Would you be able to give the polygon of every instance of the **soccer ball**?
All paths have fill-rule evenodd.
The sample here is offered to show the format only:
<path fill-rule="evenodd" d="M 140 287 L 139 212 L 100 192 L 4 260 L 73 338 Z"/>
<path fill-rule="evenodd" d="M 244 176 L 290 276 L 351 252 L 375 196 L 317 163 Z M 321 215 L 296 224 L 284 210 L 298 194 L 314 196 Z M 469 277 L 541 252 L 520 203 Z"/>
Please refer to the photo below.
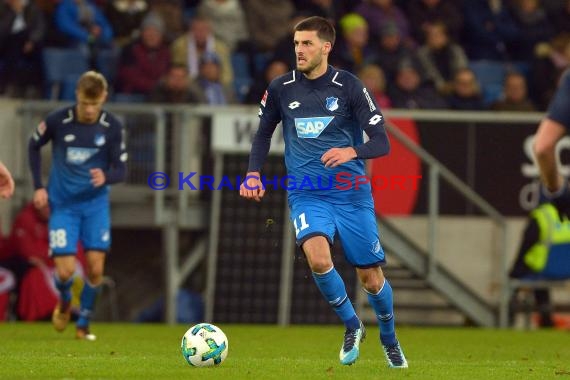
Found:
<path fill-rule="evenodd" d="M 199 323 L 188 329 L 182 338 L 181 347 L 182 354 L 190 366 L 202 367 L 218 365 L 224 361 L 228 353 L 228 339 L 222 330 L 218 327 L 212 324 L 206 323 Z"/>

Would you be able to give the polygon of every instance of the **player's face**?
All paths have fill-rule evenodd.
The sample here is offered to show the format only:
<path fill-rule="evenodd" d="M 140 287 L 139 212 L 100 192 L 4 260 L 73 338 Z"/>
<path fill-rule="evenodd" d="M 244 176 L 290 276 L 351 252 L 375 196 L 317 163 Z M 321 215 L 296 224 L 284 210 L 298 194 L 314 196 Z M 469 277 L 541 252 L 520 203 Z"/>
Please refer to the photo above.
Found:
<path fill-rule="evenodd" d="M 294 37 L 297 70 L 309 76 L 311 73 L 320 71 L 324 68 L 326 71 L 328 53 L 330 52 L 331 46 L 330 42 L 323 42 L 317 35 L 317 31 L 296 31 Z"/>
<path fill-rule="evenodd" d="M 96 98 L 92 98 L 85 96 L 82 92 L 77 92 L 76 96 L 77 98 L 77 105 L 76 109 L 77 113 L 78 121 L 82 123 L 91 124 L 97 121 L 107 96 L 107 92 L 105 92 L 100 96 Z"/>

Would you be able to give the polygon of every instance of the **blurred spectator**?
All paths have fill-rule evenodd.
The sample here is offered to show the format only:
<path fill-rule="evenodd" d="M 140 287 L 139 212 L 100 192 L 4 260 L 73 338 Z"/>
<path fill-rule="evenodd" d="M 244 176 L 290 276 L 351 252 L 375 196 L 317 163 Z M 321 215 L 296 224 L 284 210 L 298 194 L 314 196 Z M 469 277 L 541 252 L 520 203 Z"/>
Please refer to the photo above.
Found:
<path fill-rule="evenodd" d="M 556 34 L 565 33 L 570 33 L 570 0 L 566 0 L 564 6 L 560 9 L 556 9 L 556 11 L 552 11 L 548 16 L 549 19 L 552 23 Z"/>
<path fill-rule="evenodd" d="M 455 43 L 460 41 L 463 24 L 463 16 L 456 2 L 448 0 L 410 0 L 408 4 L 408 18 L 410 22 L 413 37 L 419 44 L 424 44 L 427 28 L 434 23 L 440 22 L 446 25 L 450 37 Z"/>
<path fill-rule="evenodd" d="M 247 104 L 257 104 L 261 101 L 262 97 L 266 90 L 272 80 L 286 73 L 290 70 L 286 63 L 278 60 L 272 60 L 267 66 L 263 74 L 260 78 L 256 78 L 253 83 L 249 90 L 244 102 Z"/>
<path fill-rule="evenodd" d="M 212 28 L 215 36 L 221 41 L 225 43 L 231 51 L 235 51 L 238 44 L 246 42 L 249 38 L 249 34 L 244 12 L 241 4 L 239 0 L 203 0 L 201 4 L 198 8 L 198 13 L 207 16 L 211 21 Z"/>
<path fill-rule="evenodd" d="M 245 0 L 244 7 L 250 35 L 256 50 L 263 53 L 272 52 L 280 39 L 288 34 L 289 30 L 289 24 L 283 21 L 291 19 L 295 10 L 291 0 Z"/>
<path fill-rule="evenodd" d="M 164 25 L 162 19 L 157 15 L 151 12 L 145 18 L 141 26 L 141 35 L 139 39 L 123 49 L 119 64 L 119 80 L 118 84 L 119 92 L 131 94 L 140 94 L 148 96 L 155 87 L 163 75 L 167 73 L 169 67 L 171 62 L 169 49 L 163 39 Z"/>
<path fill-rule="evenodd" d="M 151 6 L 150 11 L 159 14 L 165 26 L 164 35 L 165 42 L 169 44 L 184 33 L 185 29 L 184 10 L 184 5 L 182 0 L 151 0 L 149 4 Z"/>
<path fill-rule="evenodd" d="M 368 64 L 359 70 L 358 75 L 359 78 L 372 96 L 374 97 L 378 105 L 382 109 L 387 109 L 392 107 L 392 102 L 385 92 L 386 88 L 386 82 L 384 74 L 382 70 L 378 65 L 372 64 Z"/>
<path fill-rule="evenodd" d="M 404 61 L 411 62 L 418 67 L 421 67 L 413 51 L 403 44 L 398 29 L 394 23 L 388 23 L 383 26 L 377 48 L 375 50 L 375 55 L 370 61 L 380 66 L 384 72 L 386 77 L 388 87 L 390 87 L 395 81 L 396 74 L 400 63 Z"/>
<path fill-rule="evenodd" d="M 551 23 L 547 18 L 546 13 L 540 4 L 539 0 L 516 0 L 513 10 L 514 18 L 517 26 L 520 32 L 518 38 L 509 45 L 510 57 L 511 59 L 530 63 L 533 58 L 535 45 L 541 42 L 547 41 L 554 36 L 554 31 Z"/>
<path fill-rule="evenodd" d="M 10 97 L 24 97 L 31 98 L 40 96 L 41 74 L 41 49 L 44 37 L 45 29 L 43 14 L 33 1 L 25 0 L 5 0 L 0 5 L 0 93 L 4 92 Z"/>
<path fill-rule="evenodd" d="M 561 75 L 570 65 L 570 34 L 562 34 L 555 37 L 548 43 L 542 43 L 538 45 L 535 50 L 535 58 L 531 66 L 531 78 L 534 99 L 540 110 L 546 110 L 547 107 L 557 87 Z"/>
<path fill-rule="evenodd" d="M 110 47 L 112 42 L 113 32 L 111 25 L 100 9 L 90 0 L 61 0 L 57 5 L 54 16 L 55 26 L 65 39 L 67 47 L 80 47 L 85 48 L 96 45 L 100 47 Z"/>
<path fill-rule="evenodd" d="M 415 45 L 411 37 L 409 22 L 403 11 L 395 5 L 394 5 L 392 0 L 368 0 L 355 8 L 355 12 L 363 16 L 366 20 L 370 29 L 371 37 L 376 38 L 380 37 L 384 26 L 390 23 L 395 25 L 402 40 L 406 46 L 411 47 Z"/>
<path fill-rule="evenodd" d="M 140 35 L 140 28 L 143 20 L 149 10 L 149 6 L 146 0 L 111 0 L 107 2 L 104 12 L 110 23 L 114 33 L 114 41 L 117 46 L 122 47 L 136 40 Z"/>
<path fill-rule="evenodd" d="M 202 56 L 206 54 L 214 54 L 219 58 L 222 71 L 222 83 L 229 86 L 233 80 L 233 72 L 230 57 L 230 51 L 227 45 L 223 42 L 215 37 L 211 29 L 211 24 L 209 19 L 202 15 L 198 15 L 190 21 L 187 33 L 181 36 L 174 41 L 171 46 L 171 57 L 174 64 L 187 66 L 191 79 L 197 78 L 199 71 L 199 63 Z"/>
<path fill-rule="evenodd" d="M 464 28 L 464 42 L 463 46 L 470 60 L 496 60 L 500 61 L 508 59 L 506 48 L 506 44 L 517 40 L 518 34 L 518 30 L 511 14 L 502 0 L 470 0 L 463 2 Z"/>
<path fill-rule="evenodd" d="M 368 43 L 369 39 L 368 25 L 365 19 L 357 13 L 349 13 L 341 18 L 340 23 L 340 29 L 341 35 L 337 37 L 335 48 L 332 53 L 330 60 L 331 65 L 354 73 L 359 70 L 362 65 L 370 61 L 373 56 L 373 52 Z"/>
<path fill-rule="evenodd" d="M 236 104 L 236 97 L 231 86 L 222 84 L 221 75 L 222 71 L 221 66 L 221 61 L 217 55 L 213 53 L 206 53 L 200 58 L 199 69 L 199 75 L 194 82 L 193 82 L 197 92 L 201 92 L 206 100 L 206 104 L 211 105 L 221 105 Z"/>
<path fill-rule="evenodd" d="M 391 100 L 394 108 L 417 109 L 444 109 L 448 106 L 443 98 L 439 96 L 433 87 L 428 84 L 422 84 L 420 73 L 409 63 L 403 62 L 398 69 L 395 84 L 388 89 L 388 94 Z"/>
<path fill-rule="evenodd" d="M 164 76 L 153 90 L 150 96 L 150 101 L 156 103 L 186 103 L 190 104 L 205 103 L 206 100 L 201 92 L 197 91 L 195 86 L 191 86 L 191 80 L 186 66 L 178 65 L 172 65 L 169 69 L 167 74 Z"/>
<path fill-rule="evenodd" d="M 508 73 L 505 78 L 503 90 L 503 98 L 495 102 L 491 106 L 491 110 L 502 111 L 535 111 L 536 109 L 534 105 L 528 97 L 526 78 L 522 75 L 518 73 Z"/>
<path fill-rule="evenodd" d="M 39 320 L 50 317 L 57 303 L 58 297 L 53 282 L 53 271 L 54 265 L 50 255 L 48 228 L 49 208 L 36 209 L 31 201 L 23 208 L 15 218 L 10 237 L 10 243 L 16 255 L 28 262 L 29 268 L 22 277 L 18 294 L 17 313 L 19 318 L 26 321 Z M 82 268 L 85 261 L 82 248 L 78 245 L 79 274 L 83 273 Z M 82 278 L 74 286 L 82 286 Z"/>
<path fill-rule="evenodd" d="M 278 41 L 273 53 L 272 57 L 269 61 L 278 61 L 285 62 L 290 70 L 294 70 L 296 67 L 296 58 L 294 44 L 294 26 L 304 19 L 312 15 L 303 11 L 301 12 L 296 12 L 292 17 L 289 22 L 288 34 L 283 37 Z"/>
<path fill-rule="evenodd" d="M 295 8 L 299 11 L 307 13 L 313 16 L 318 16 L 326 18 L 336 24 L 343 15 L 350 13 L 350 10 L 346 3 L 349 1 L 335 0 L 303 0 L 301 1 L 297 0 L 295 3 Z"/>
<path fill-rule="evenodd" d="M 470 110 L 474 111 L 481 110 L 485 110 L 486 108 L 477 79 L 473 71 L 467 67 L 463 69 L 460 69 L 455 73 L 453 83 L 453 90 L 451 94 L 447 99 L 450 108 L 456 110 Z"/>
<path fill-rule="evenodd" d="M 461 46 L 450 41 L 447 33 L 445 23 L 436 22 L 427 27 L 426 32 L 426 43 L 418 49 L 417 55 L 427 79 L 432 81 L 437 91 L 444 96 L 448 95 L 452 90 L 452 82 L 454 74 L 457 70 L 468 67 L 468 60 Z"/>

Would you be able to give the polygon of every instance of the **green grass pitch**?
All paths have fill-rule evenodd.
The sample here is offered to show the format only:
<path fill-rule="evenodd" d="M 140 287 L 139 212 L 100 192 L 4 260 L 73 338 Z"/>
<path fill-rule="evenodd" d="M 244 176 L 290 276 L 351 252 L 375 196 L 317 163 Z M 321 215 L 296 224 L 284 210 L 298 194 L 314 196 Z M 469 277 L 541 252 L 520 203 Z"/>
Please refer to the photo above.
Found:
<path fill-rule="evenodd" d="M 342 326 L 296 326 L 284 328 L 265 325 L 220 325 L 229 338 L 229 354 L 222 366 L 206 368 L 189 367 L 180 352 L 181 337 L 190 325 L 93 324 L 93 330 L 99 338 L 95 342 L 75 341 L 73 327 L 62 333 L 56 333 L 48 323 L 0 323 L 0 379 L 288 379 L 502 379 L 570 379 L 570 333 L 558 331 L 517 331 L 470 328 L 432 328 L 398 327 L 398 335 L 411 367 L 404 370 L 388 369 L 378 343 L 376 326 L 368 326 L 368 338 L 362 343 L 360 359 L 352 366 L 339 365 L 338 357 L 343 331 Z"/>

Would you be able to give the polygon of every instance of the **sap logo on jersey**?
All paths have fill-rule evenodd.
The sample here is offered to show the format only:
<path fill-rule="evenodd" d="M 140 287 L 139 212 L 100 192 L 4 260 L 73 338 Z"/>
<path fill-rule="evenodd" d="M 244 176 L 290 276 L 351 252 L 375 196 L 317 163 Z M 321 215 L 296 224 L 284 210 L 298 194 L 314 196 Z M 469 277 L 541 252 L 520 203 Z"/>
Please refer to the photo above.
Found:
<path fill-rule="evenodd" d="M 68 147 L 66 154 L 66 161 L 69 163 L 78 165 L 82 164 L 88 160 L 100 150 L 96 148 L 86 148 Z"/>
<path fill-rule="evenodd" d="M 321 117 L 299 118 L 295 118 L 295 125 L 297 132 L 297 136 L 300 138 L 317 138 L 322 132 L 330 123 L 334 119 L 334 115 L 330 117 Z"/>

